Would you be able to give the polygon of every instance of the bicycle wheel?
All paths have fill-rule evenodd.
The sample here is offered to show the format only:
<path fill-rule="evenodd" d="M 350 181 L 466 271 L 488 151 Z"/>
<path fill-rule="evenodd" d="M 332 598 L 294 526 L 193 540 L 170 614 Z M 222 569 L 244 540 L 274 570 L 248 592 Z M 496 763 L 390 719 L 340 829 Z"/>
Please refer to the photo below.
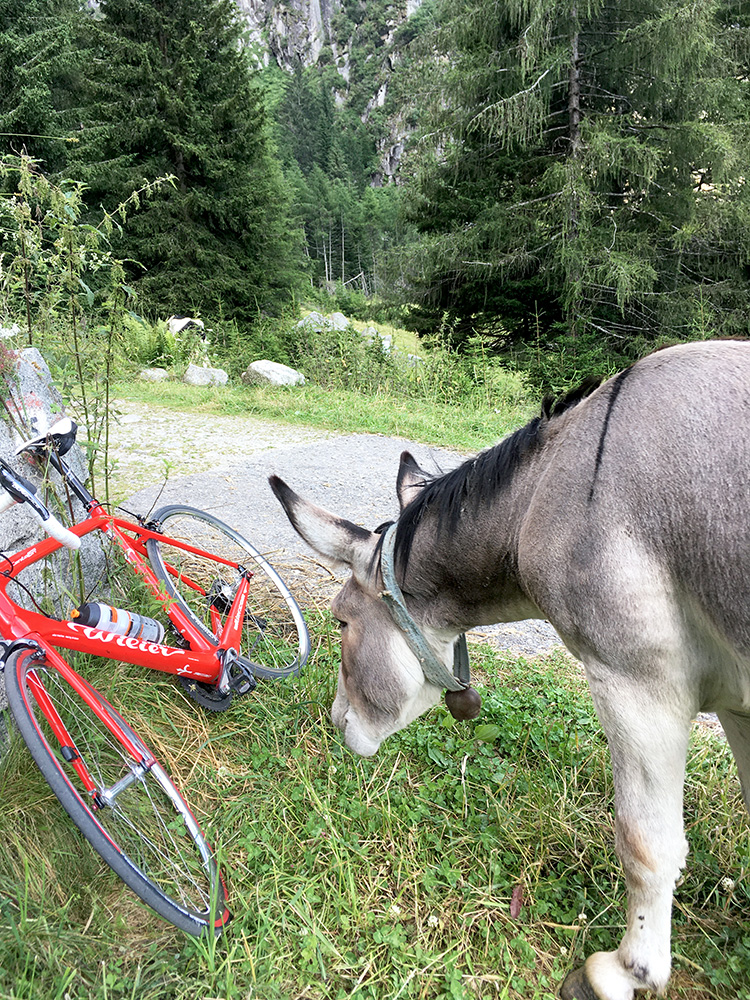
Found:
<path fill-rule="evenodd" d="M 218 638 L 212 624 L 216 612 L 223 613 L 229 610 L 241 577 L 239 567 L 244 567 L 252 574 L 239 653 L 244 664 L 260 677 L 277 678 L 297 674 L 309 655 L 310 641 L 304 618 L 294 598 L 282 578 L 258 550 L 240 534 L 212 515 L 191 507 L 170 505 L 156 512 L 152 520 L 169 538 L 147 540 L 146 547 L 155 575 L 163 581 L 168 592 L 207 639 L 216 642 Z M 195 552 L 170 544 L 169 537 L 201 551 Z"/>
<path fill-rule="evenodd" d="M 217 934 L 231 918 L 226 906 L 227 893 L 211 850 L 185 800 L 145 744 L 107 701 L 63 661 L 59 670 L 35 650 L 24 648 L 11 652 L 4 668 L 8 703 L 23 738 L 40 770 L 74 823 L 103 859 L 147 905 L 182 930 L 197 937 L 209 927 Z"/>

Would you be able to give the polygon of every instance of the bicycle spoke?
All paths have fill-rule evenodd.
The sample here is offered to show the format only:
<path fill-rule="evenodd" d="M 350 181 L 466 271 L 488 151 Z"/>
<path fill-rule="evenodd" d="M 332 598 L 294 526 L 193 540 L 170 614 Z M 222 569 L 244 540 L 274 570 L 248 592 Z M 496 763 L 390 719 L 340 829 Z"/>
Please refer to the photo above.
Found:
<path fill-rule="evenodd" d="M 11 655 L 9 700 L 25 739 L 43 772 L 72 818 L 111 867 L 153 908 L 191 934 L 204 928 L 218 929 L 230 918 L 224 903 L 226 895 L 211 851 L 184 800 L 143 743 L 112 708 L 80 678 L 61 673 L 51 664 L 37 660 L 26 649 Z M 45 717 L 54 710 L 55 728 L 65 742 L 62 747 Z M 127 745 L 144 754 L 139 758 L 127 752 Z M 37 705 L 34 691 L 41 697 Z"/>

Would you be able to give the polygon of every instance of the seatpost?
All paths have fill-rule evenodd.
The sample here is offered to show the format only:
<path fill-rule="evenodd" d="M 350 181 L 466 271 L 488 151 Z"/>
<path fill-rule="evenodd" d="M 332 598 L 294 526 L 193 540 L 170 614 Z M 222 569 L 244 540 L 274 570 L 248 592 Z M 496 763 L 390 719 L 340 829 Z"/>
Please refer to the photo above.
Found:
<path fill-rule="evenodd" d="M 73 492 L 89 512 L 93 507 L 99 506 L 99 502 L 91 493 L 83 483 L 72 470 L 66 461 L 59 455 L 54 450 L 50 450 L 48 454 L 50 463 L 69 485 Z"/>

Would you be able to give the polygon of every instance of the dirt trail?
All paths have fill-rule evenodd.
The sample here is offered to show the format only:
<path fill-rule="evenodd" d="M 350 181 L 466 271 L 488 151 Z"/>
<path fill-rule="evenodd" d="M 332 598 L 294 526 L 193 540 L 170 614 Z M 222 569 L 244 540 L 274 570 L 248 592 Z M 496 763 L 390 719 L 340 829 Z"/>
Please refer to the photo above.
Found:
<path fill-rule="evenodd" d="M 147 486 L 163 481 L 167 475 L 172 478 L 213 470 L 227 470 L 251 455 L 292 444 L 309 444 L 335 437 L 333 433 L 310 428 L 294 427 L 249 416 L 228 416 L 204 415 L 173 410 L 167 407 L 128 400 L 117 400 L 114 404 L 115 417 L 110 430 L 110 461 L 116 463 L 111 485 L 114 495 L 120 500 Z"/>

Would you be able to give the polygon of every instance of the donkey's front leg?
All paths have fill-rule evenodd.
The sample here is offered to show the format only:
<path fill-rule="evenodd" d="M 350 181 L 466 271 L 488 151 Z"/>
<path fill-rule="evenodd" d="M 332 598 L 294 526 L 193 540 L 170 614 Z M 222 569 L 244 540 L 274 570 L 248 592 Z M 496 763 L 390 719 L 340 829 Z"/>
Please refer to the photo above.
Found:
<path fill-rule="evenodd" d="M 568 975 L 561 990 L 562 1000 L 632 1000 L 636 990 L 647 988 L 660 993 L 668 983 L 671 962 L 670 949 L 672 894 L 687 853 L 682 817 L 684 773 L 690 726 L 690 711 L 682 704 L 686 692 L 649 692 L 598 666 L 587 671 L 595 703 L 609 742 L 615 786 L 616 846 L 625 874 L 628 897 L 627 930 L 616 952 L 591 954 L 582 968 Z"/>

